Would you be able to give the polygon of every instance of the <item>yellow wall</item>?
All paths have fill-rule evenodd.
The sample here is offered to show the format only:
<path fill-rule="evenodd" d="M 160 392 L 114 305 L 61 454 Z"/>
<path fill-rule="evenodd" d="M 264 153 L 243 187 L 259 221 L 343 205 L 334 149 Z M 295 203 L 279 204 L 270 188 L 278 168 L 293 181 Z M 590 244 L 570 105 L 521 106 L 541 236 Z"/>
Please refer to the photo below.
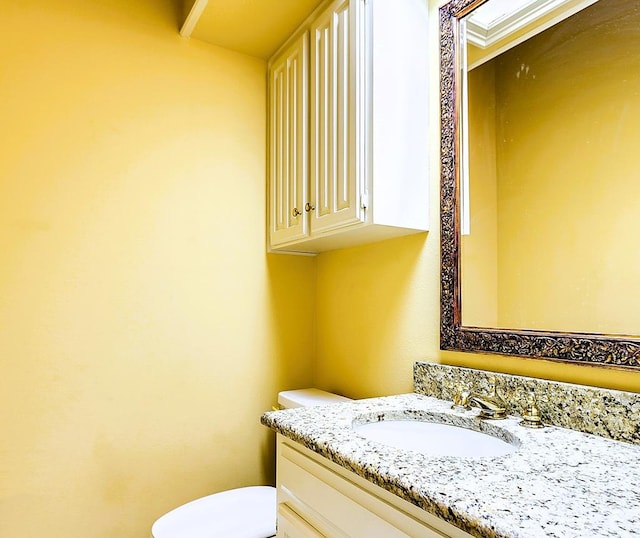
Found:
<path fill-rule="evenodd" d="M 439 166 L 439 118 L 438 99 L 434 98 L 431 104 L 431 193 L 431 229 L 429 233 L 371 245 L 321 254 L 318 261 L 318 351 L 315 367 L 316 379 L 321 386 L 342 391 L 348 395 L 358 397 L 388 394 L 412 390 L 412 364 L 417 359 L 538 377 L 636 391 L 640 391 L 640 373 L 535 360 L 488 355 L 445 352 L 439 351 Z M 436 6 L 444 2 L 431 0 L 431 21 L 432 95 L 437 96 L 439 76 Z"/>
<path fill-rule="evenodd" d="M 8 538 L 147 537 L 152 521 L 167 510 L 195 497 L 234 486 L 272 481 L 273 435 L 259 423 L 259 413 L 271 407 L 277 390 L 310 384 L 316 261 L 306 257 L 265 257 L 265 62 L 178 37 L 180 6 L 168 0 L 55 0 L 3 2 L 0 24 L 0 115 L 3 135 L 0 154 L 0 535 Z"/>
<path fill-rule="evenodd" d="M 271 406 L 276 391 L 312 383 L 356 397 L 410 391 L 412 362 L 423 359 L 640 391 L 640 374 L 533 361 L 439 351 L 438 113 L 436 97 L 432 103 L 431 233 L 321 255 L 317 258 L 265 255 L 265 63 L 177 36 L 181 6 L 168 0 L 111 1 L 27 0 L 4 5 L 0 26 L 0 107 L 4 137 L 0 149 L 0 421 L 0 535 L 13 538 L 146 537 L 152 521 L 170 508 L 195 497 L 234 486 L 271 481 L 273 469 L 273 436 L 257 422 L 260 413 Z M 433 92 L 437 96 L 437 59 L 434 55 Z M 435 15 L 431 51 L 438 50 Z"/>

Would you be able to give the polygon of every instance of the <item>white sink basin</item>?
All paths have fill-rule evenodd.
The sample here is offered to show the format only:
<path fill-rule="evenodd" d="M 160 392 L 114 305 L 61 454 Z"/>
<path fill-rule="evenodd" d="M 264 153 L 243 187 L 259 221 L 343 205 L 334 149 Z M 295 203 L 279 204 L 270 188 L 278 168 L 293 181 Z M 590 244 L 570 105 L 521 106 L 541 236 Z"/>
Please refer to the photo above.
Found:
<path fill-rule="evenodd" d="M 353 428 L 355 432 L 369 440 L 388 446 L 400 449 L 416 451 L 437 456 L 466 457 L 476 458 L 504 456 L 517 450 L 517 445 L 503 440 L 493 435 L 458 426 L 420 420 L 409 420 L 388 419 L 364 424 L 354 424 Z"/>

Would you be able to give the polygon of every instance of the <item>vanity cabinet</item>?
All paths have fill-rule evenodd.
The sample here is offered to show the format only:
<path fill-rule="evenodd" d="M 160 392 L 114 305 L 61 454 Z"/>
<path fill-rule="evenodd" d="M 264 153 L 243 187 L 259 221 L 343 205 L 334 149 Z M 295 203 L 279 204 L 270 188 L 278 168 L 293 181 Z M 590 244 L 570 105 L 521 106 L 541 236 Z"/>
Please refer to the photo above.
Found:
<path fill-rule="evenodd" d="M 322 5 L 269 62 L 269 165 L 269 248 L 274 251 L 303 252 L 311 253 L 425 231 L 428 227 L 428 189 L 427 10 L 424 0 L 334 0 Z"/>
<path fill-rule="evenodd" d="M 278 515 L 277 538 L 384 536 L 388 538 L 402 537 L 439 538 L 445 537 L 467 538 L 471 536 L 461 530 L 305 448 L 278 433 L 277 450 L 277 511 Z"/>

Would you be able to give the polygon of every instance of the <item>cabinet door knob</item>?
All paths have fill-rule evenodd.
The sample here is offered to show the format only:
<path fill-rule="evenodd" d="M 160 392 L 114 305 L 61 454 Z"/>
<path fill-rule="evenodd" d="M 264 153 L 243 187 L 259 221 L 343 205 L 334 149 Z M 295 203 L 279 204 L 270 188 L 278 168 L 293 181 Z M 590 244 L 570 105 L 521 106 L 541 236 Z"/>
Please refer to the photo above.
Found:
<path fill-rule="evenodd" d="M 311 212 L 309 211 L 315 210 L 315 206 L 312 206 L 308 201 L 305 205 L 305 211 L 307 212 Z"/>
<path fill-rule="evenodd" d="M 302 214 L 298 209 L 294 207 L 292 211 L 292 216 L 295 217 L 296 217 Z"/>

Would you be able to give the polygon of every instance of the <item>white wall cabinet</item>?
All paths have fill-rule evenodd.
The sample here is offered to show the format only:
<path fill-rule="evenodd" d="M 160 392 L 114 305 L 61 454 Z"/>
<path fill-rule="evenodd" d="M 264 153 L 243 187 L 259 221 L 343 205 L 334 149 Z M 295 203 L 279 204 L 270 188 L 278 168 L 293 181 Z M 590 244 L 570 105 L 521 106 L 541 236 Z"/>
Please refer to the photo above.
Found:
<path fill-rule="evenodd" d="M 271 64 L 269 72 L 269 143 L 270 213 L 270 240 L 273 245 L 287 244 L 305 239 L 309 234 L 309 224 L 304 215 L 304 204 L 309 201 L 308 150 L 308 32 L 305 32 L 289 45 Z"/>
<path fill-rule="evenodd" d="M 422 0 L 334 0 L 313 14 L 269 63 L 269 248 L 276 251 L 316 252 L 425 231 L 428 227 L 428 191 L 427 4 Z"/>
<path fill-rule="evenodd" d="M 404 537 L 435 538 L 467 538 L 471 536 L 463 531 L 329 461 L 278 434 L 277 451 L 277 468 L 278 538 L 332 537 L 331 538 L 377 536 L 388 538 Z"/>

